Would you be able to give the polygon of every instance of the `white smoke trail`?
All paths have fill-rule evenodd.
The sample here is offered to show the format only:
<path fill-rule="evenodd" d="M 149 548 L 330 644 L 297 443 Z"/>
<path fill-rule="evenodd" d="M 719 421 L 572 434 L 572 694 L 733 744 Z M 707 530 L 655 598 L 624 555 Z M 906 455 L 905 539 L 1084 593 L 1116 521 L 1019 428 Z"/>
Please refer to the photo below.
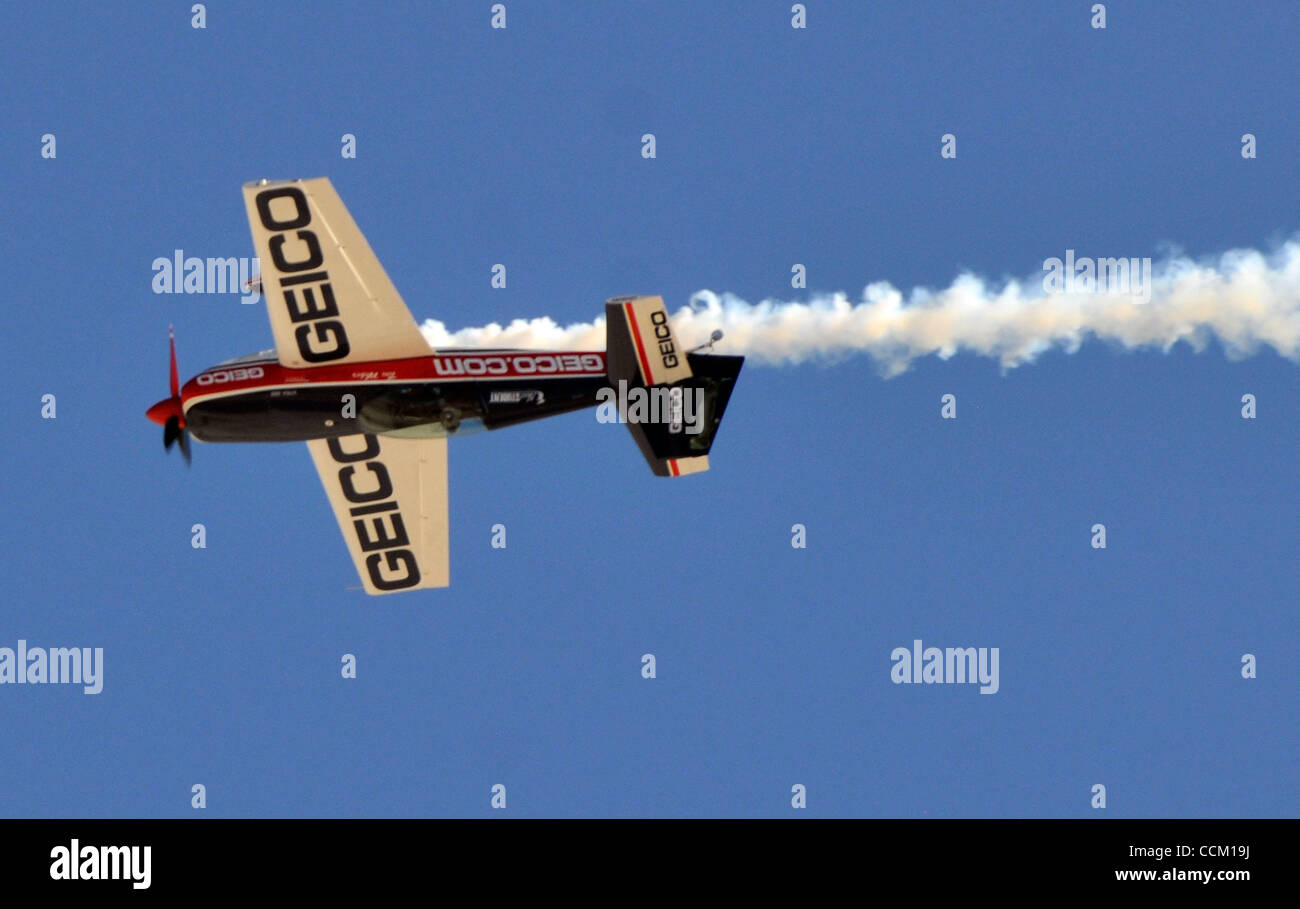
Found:
<path fill-rule="evenodd" d="M 917 358 L 933 354 L 945 359 L 963 350 L 998 359 L 1004 370 L 1031 362 L 1041 353 L 1056 347 L 1072 354 L 1090 337 L 1130 350 L 1156 348 L 1166 351 L 1182 340 L 1200 352 L 1216 337 L 1230 359 L 1244 358 L 1264 345 L 1300 362 L 1300 239 L 1296 238 L 1269 256 L 1255 250 L 1232 250 L 1209 262 L 1175 257 L 1156 264 L 1150 283 L 1150 302 L 1138 304 L 1132 297 L 1099 293 L 1044 293 L 1041 276 L 995 287 L 976 275 L 962 274 L 946 290 L 914 289 L 906 296 L 887 282 L 869 284 L 855 305 L 842 293 L 815 295 L 807 302 L 764 301 L 753 305 L 731 294 L 700 290 L 671 319 L 680 344 L 691 347 L 704 342 L 715 327 L 726 333 L 718 352 L 747 354 L 754 363 L 783 364 L 867 354 L 877 360 L 884 375 L 899 375 Z M 602 349 L 605 342 L 604 318 L 562 327 L 547 317 L 449 332 L 441 321 L 426 320 L 423 334 L 435 348 L 488 346 L 563 349 Z"/>

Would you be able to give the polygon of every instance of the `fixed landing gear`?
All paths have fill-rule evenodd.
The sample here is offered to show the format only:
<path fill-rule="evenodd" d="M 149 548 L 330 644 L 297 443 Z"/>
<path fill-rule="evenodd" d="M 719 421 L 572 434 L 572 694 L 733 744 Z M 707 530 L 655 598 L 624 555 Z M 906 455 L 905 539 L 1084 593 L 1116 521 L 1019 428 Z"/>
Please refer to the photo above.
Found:
<path fill-rule="evenodd" d="M 414 437 L 450 435 L 461 429 L 465 411 L 451 403 L 435 388 L 414 388 L 394 389 L 367 402 L 360 410 L 359 423 L 364 431 L 385 434 L 414 432 Z"/>

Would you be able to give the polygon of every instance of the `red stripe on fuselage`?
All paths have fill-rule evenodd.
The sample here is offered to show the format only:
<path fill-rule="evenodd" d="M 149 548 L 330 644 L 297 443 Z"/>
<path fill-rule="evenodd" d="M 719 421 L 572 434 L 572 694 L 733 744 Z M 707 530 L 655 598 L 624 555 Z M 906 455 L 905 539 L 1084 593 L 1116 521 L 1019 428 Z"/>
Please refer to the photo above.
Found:
<path fill-rule="evenodd" d="M 212 395 L 318 384 L 429 382 L 455 382 L 500 379 L 539 379 L 602 376 L 606 373 L 605 353 L 600 351 L 511 351 L 476 354 L 462 353 L 304 368 L 286 367 L 277 361 L 249 362 L 214 367 L 190 379 L 181 391 L 185 403 Z"/>

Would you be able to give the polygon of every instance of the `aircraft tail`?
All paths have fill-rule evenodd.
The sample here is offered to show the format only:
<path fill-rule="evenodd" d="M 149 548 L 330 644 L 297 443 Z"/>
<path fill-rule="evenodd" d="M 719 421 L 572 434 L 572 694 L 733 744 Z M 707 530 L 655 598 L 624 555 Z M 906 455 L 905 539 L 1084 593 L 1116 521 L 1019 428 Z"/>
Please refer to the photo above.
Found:
<path fill-rule="evenodd" d="M 660 296 L 617 297 L 606 302 L 607 374 L 621 416 L 653 472 L 659 476 L 681 476 L 708 470 L 708 456 L 744 358 L 684 351 L 673 336 L 664 302 Z"/>

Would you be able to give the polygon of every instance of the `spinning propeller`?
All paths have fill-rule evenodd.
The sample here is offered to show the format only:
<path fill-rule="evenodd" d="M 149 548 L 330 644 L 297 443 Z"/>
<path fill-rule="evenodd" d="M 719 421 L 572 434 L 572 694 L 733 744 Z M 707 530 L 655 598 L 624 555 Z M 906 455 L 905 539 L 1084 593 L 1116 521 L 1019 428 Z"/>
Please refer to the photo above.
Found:
<path fill-rule="evenodd" d="M 148 418 L 164 427 L 163 441 L 165 450 L 169 450 L 177 441 L 187 466 L 191 461 L 191 454 L 180 393 L 178 370 L 173 331 L 169 326 L 170 364 L 170 397 L 162 400 L 150 407 L 146 414 Z"/>

